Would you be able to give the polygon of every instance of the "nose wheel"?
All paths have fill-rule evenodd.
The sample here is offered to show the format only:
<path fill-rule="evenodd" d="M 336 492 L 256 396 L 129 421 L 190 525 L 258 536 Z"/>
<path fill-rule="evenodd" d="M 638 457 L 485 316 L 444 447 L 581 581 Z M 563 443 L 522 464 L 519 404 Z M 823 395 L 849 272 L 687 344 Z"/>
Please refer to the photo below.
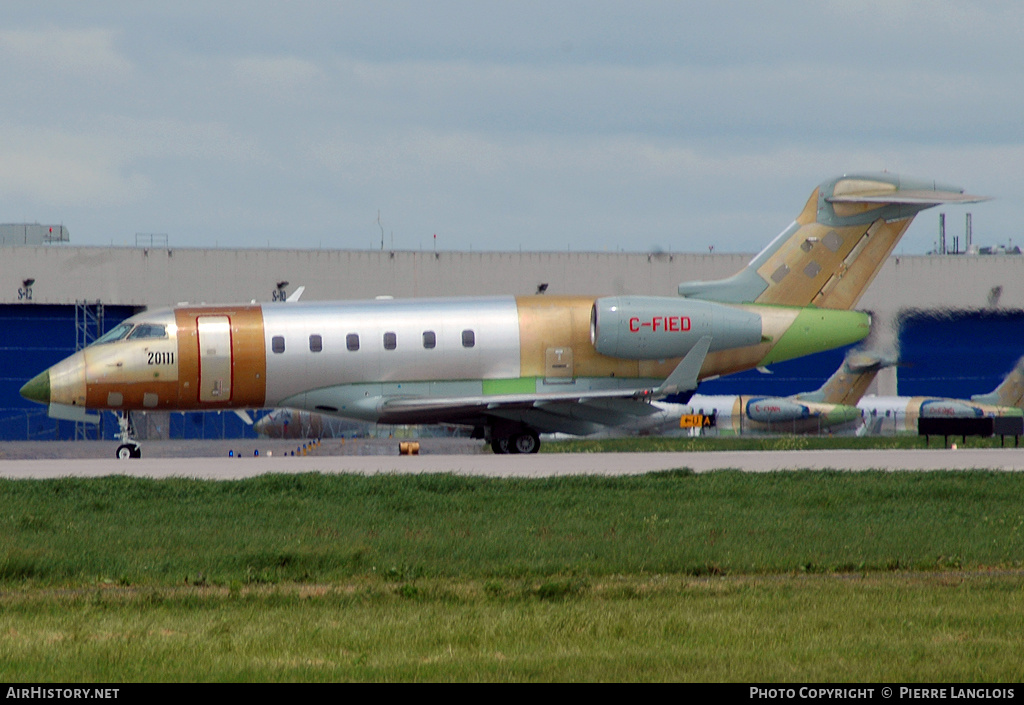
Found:
<path fill-rule="evenodd" d="M 118 436 L 121 443 L 118 447 L 116 453 L 116 457 L 120 459 L 141 458 L 141 446 L 134 438 L 135 433 L 128 412 L 119 412 L 117 415 L 119 426 L 119 432 Z"/>
<path fill-rule="evenodd" d="M 141 458 L 141 447 L 136 443 L 123 443 L 117 448 L 116 455 L 117 459 Z"/>

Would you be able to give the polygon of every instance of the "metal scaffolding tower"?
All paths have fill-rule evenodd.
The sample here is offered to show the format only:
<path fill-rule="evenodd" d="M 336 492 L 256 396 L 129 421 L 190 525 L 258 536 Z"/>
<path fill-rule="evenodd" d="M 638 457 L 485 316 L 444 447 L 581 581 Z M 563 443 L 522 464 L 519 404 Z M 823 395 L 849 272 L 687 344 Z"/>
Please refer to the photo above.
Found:
<path fill-rule="evenodd" d="M 103 335 L 104 328 L 104 305 L 101 301 L 90 302 L 83 300 L 76 300 L 75 309 L 76 351 L 81 350 Z M 75 422 L 75 440 L 98 440 L 101 436 L 101 423 L 92 424 L 81 422 Z"/>

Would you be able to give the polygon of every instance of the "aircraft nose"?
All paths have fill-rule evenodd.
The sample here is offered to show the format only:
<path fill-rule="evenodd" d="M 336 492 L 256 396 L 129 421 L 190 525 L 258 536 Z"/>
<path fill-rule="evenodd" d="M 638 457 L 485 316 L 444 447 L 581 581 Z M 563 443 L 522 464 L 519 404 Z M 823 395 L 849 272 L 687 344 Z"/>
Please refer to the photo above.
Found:
<path fill-rule="evenodd" d="M 29 400 L 48 405 L 50 402 L 51 390 L 49 370 L 45 370 L 33 378 L 20 389 L 21 396 Z"/>

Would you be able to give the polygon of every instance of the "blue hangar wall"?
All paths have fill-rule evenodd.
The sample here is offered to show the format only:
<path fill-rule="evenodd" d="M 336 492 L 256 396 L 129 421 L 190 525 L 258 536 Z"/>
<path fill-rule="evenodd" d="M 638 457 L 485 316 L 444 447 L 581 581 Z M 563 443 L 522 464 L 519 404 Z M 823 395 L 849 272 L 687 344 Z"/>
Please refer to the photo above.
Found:
<path fill-rule="evenodd" d="M 906 396 L 942 396 L 954 398 L 967 398 L 974 394 L 986 393 L 994 390 L 1024 353 L 1024 311 L 945 312 L 937 311 L 916 311 L 903 315 L 900 328 L 900 356 L 904 364 L 897 371 L 899 394 Z"/>
<path fill-rule="evenodd" d="M 35 375 L 73 353 L 76 348 L 76 307 L 72 305 L 28 304 L 0 305 L 0 440 L 49 440 L 74 438 L 75 426 L 73 422 L 55 420 L 48 417 L 44 406 L 26 400 L 19 395 L 20 388 Z M 134 306 L 105 306 L 103 332 L 135 313 Z M 103 422 L 105 438 L 118 429 L 116 421 L 112 415 Z"/>
<path fill-rule="evenodd" d="M 72 305 L 40 304 L 0 304 L 0 441 L 27 440 L 70 440 L 75 438 L 75 423 L 49 418 L 45 406 L 21 398 L 19 390 L 26 382 L 43 370 L 73 353 L 76 348 L 76 307 Z M 173 438 L 222 438 L 255 437 L 254 433 L 234 413 L 184 413 L 170 415 L 163 422 L 169 425 L 168 435 Z M 110 412 L 103 412 L 99 426 L 86 426 L 87 437 L 113 440 L 118 430 L 117 418 Z M 102 333 L 138 311 L 134 306 L 105 305 Z"/>

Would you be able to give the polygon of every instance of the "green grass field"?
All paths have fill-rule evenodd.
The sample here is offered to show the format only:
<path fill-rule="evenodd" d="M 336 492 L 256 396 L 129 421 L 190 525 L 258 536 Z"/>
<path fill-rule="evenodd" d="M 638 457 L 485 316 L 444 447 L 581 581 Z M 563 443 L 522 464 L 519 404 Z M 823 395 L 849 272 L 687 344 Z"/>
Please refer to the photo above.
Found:
<path fill-rule="evenodd" d="M 903 449 L 944 448 L 944 437 L 923 437 L 911 434 L 888 436 L 838 436 L 786 435 L 771 435 L 678 437 L 659 436 L 612 438 L 583 438 L 542 443 L 541 452 L 555 453 L 620 452 L 694 452 L 751 450 L 756 451 L 791 450 L 878 449 L 884 450 Z M 998 436 L 989 437 L 955 436 L 947 440 L 963 448 L 983 448 L 1014 447 L 1015 440 L 1012 436 L 1004 439 Z"/>
<path fill-rule="evenodd" d="M 0 481 L 0 677 L 8 681 L 301 680 L 441 680 L 1020 681 L 1024 673 L 1018 656 L 1024 646 L 1024 475 L 990 472 L 877 473 L 788 472 L 759 475 L 728 471 L 699 474 L 680 471 L 616 478 L 485 479 L 445 475 L 395 476 L 270 476 L 230 482 L 112 478 Z"/>

